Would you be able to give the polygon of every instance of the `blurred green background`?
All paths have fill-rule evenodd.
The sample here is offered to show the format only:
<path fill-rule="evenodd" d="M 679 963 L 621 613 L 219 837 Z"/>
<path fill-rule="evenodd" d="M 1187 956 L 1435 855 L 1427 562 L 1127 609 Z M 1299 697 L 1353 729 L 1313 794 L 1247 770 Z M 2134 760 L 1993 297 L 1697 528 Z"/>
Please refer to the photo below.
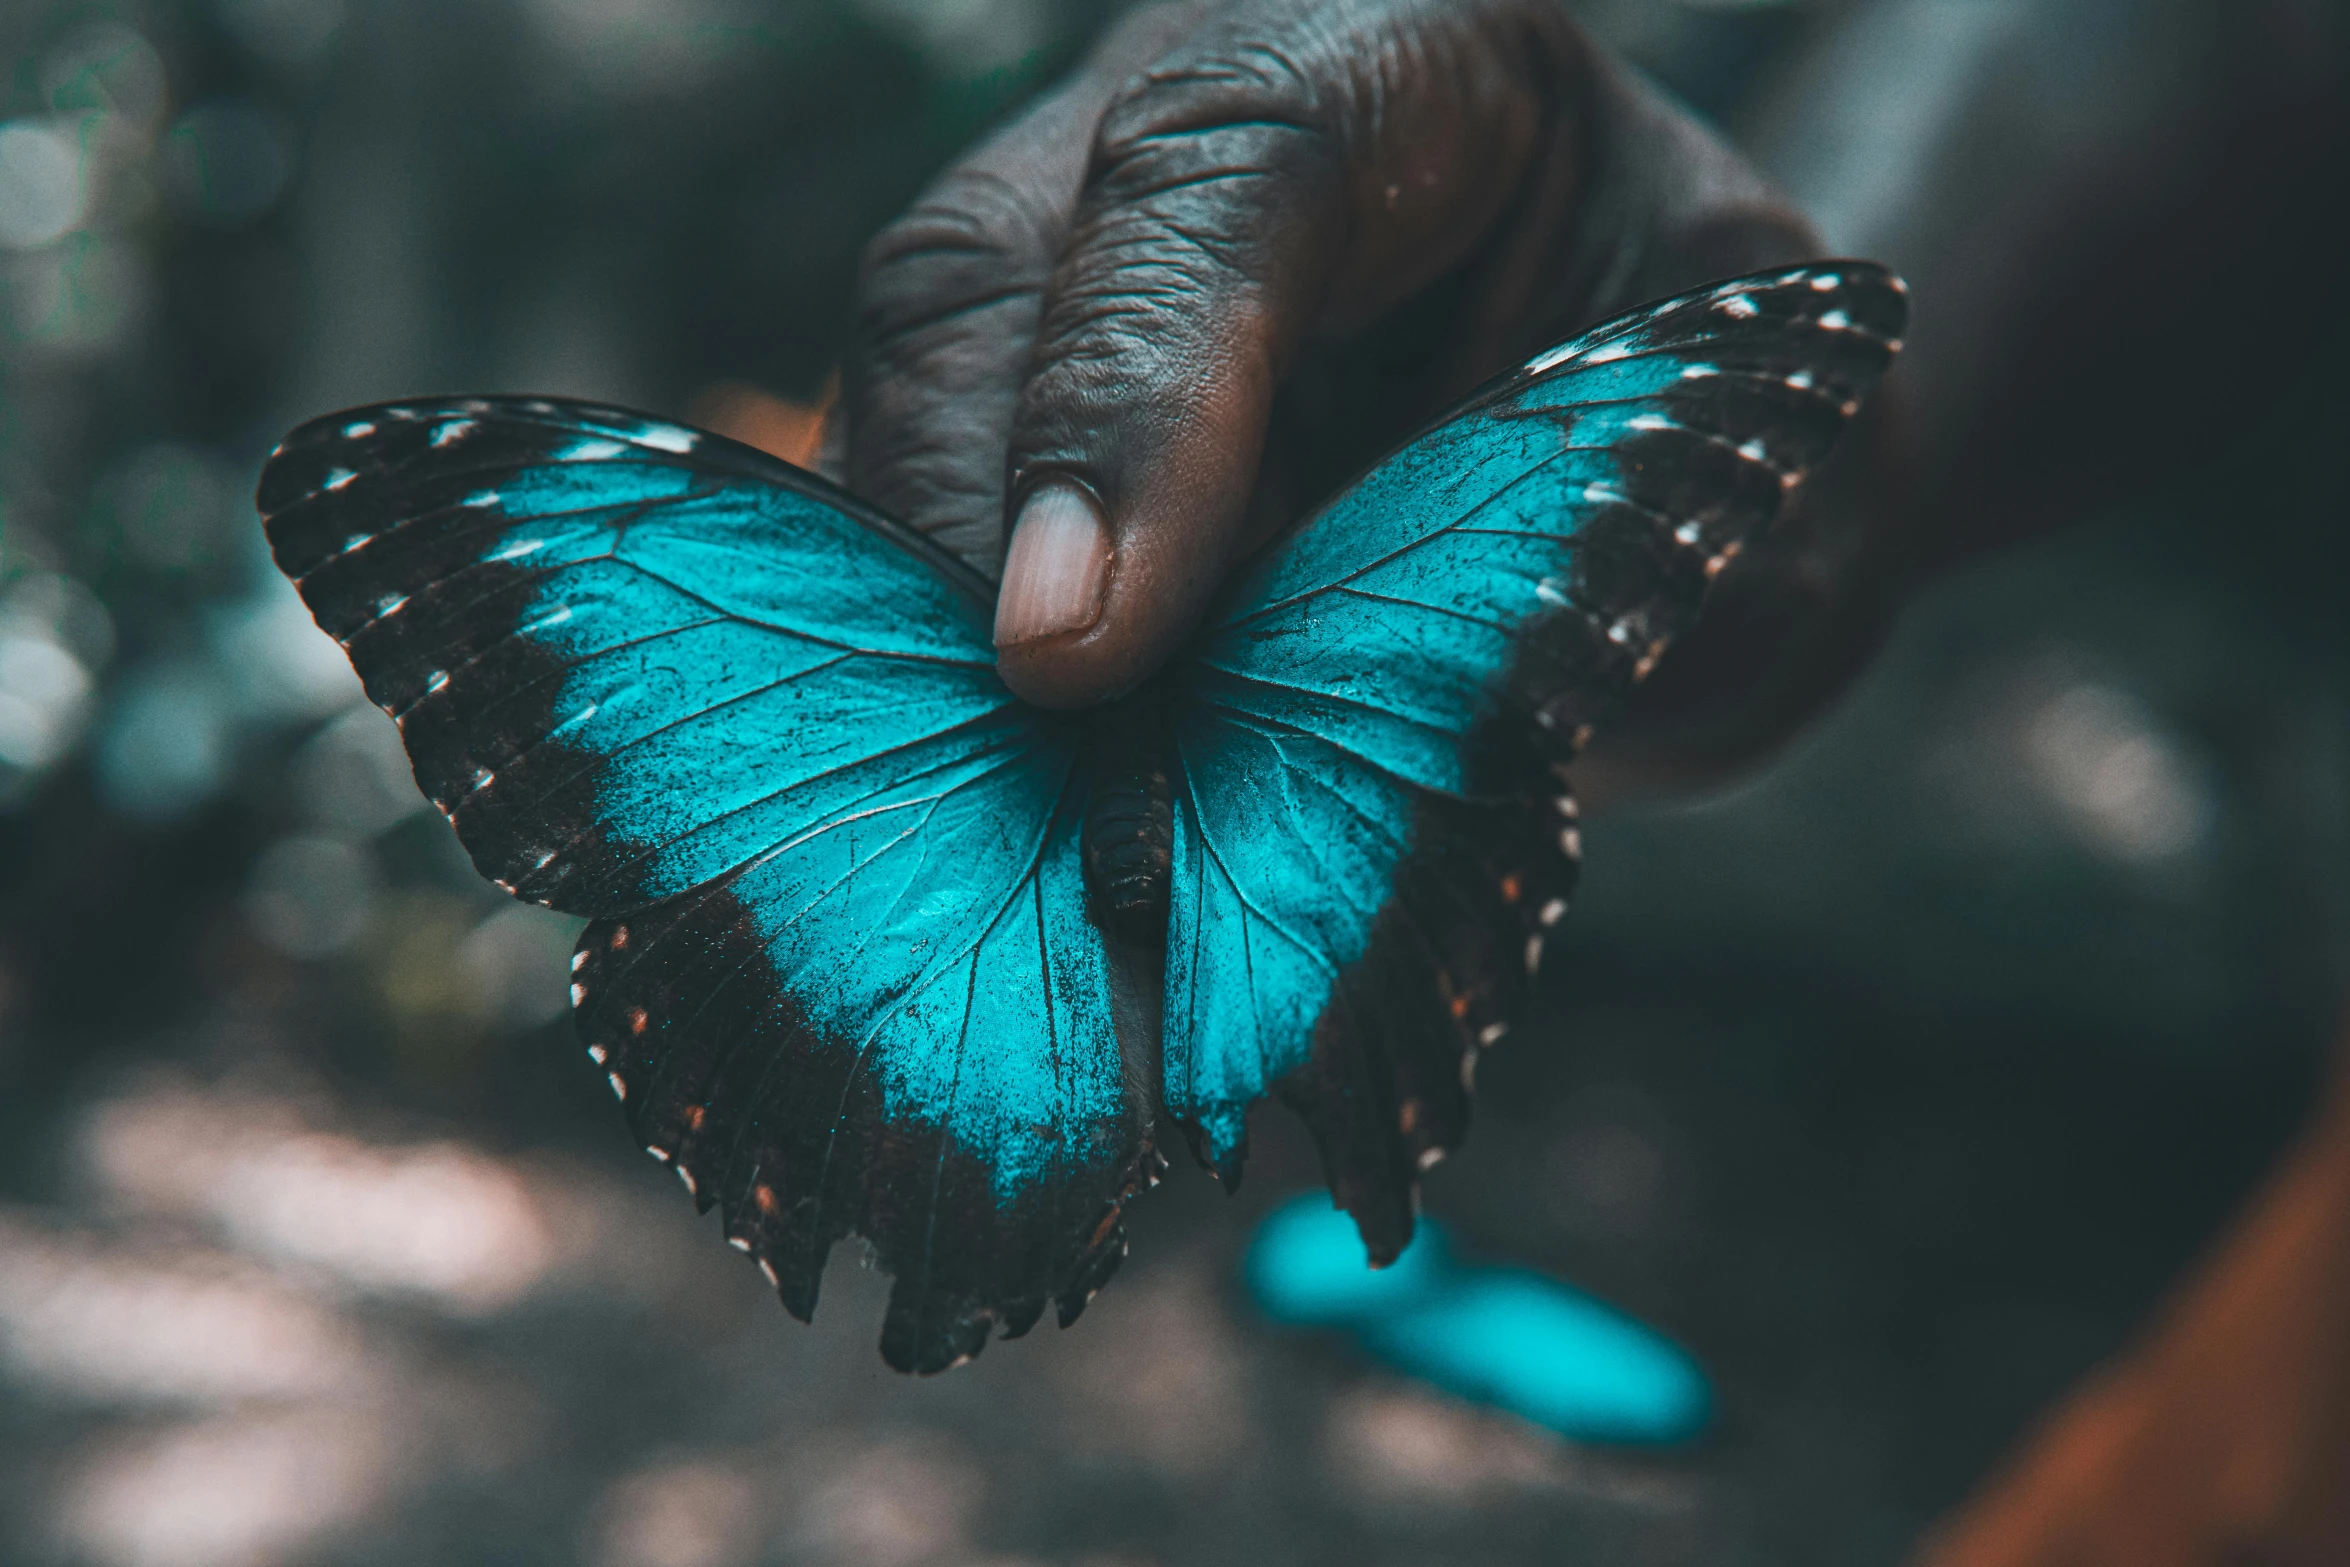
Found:
<path fill-rule="evenodd" d="M 1829 719 L 1735 792 L 1594 822 L 1585 895 L 1531 1025 L 1482 1073 L 1478 1132 L 1428 1191 L 1468 1248 L 1551 1267 L 1668 1329 L 1720 1379 L 1718 1423 L 1689 1450 L 1641 1455 L 1568 1446 L 1260 1324 L 1231 1284 L 1250 1223 L 1314 1176 L 1310 1149 L 1268 1112 L 1247 1190 L 1229 1203 L 1188 1169 L 1137 1209 L 1135 1258 L 1086 1317 L 919 1384 L 878 1363 L 879 1281 L 841 1258 L 815 1328 L 795 1325 L 629 1139 L 562 1017 L 570 922 L 499 899 L 413 790 L 394 734 L 266 561 L 248 497 L 263 454 L 297 420 L 357 401 L 453 389 L 570 393 L 691 417 L 743 392 L 809 403 L 844 345 L 858 250 L 945 159 L 1074 59 L 1110 12 L 1068 0 L 12 0 L 0 15 L 0 1561 L 154 1567 L 290 1562 L 738 1564 L 1891 1563 L 2061 1388 L 2122 1342 L 2289 1136 L 2323 1061 L 2350 958 L 2350 639 L 2341 634 L 2342 331 L 2228 259 L 2304 243 L 2224 204 L 2225 151 L 2177 191 L 2146 171 L 2182 145 L 2218 150 L 2275 79 L 2334 103 L 2342 34 L 2326 5 L 1591 2 L 1590 25 L 1738 137 L 1816 213 L 1835 248 L 1893 261 L 1919 290 L 1909 392 L 1932 441 L 1998 456 L 2010 487 L 1966 497 L 1993 536 L 2055 511 L 2063 528 L 1940 580 Z M 2212 241 L 2129 338 L 2174 383 L 2164 420 L 2106 430 L 2103 396 L 2139 362 L 2044 370 L 2147 210 Z M 2273 380 L 2211 378 L 2197 345 L 2247 336 L 2282 343 Z M 2087 483 L 2071 453 L 2120 452 Z"/>

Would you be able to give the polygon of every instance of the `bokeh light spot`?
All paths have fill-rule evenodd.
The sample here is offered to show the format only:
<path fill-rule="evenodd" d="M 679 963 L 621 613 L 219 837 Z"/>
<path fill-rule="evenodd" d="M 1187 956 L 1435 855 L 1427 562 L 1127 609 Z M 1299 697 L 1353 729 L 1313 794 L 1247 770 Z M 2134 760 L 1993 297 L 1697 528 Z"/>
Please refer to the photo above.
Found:
<path fill-rule="evenodd" d="M 68 356 L 102 355 L 126 343 L 143 318 L 151 290 L 151 268 L 138 247 L 127 241 L 78 231 L 56 243 L 17 257 L 0 274 L 0 292 L 4 292 L 8 330 L 17 340 Z"/>
<path fill-rule="evenodd" d="M 306 814 L 327 829 L 362 837 L 377 834 L 424 808 L 428 804 L 416 784 L 396 723 L 372 706 L 358 705 L 328 723 L 293 757 L 292 788 Z"/>
<path fill-rule="evenodd" d="M 179 210 L 219 226 L 237 226 L 259 217 L 277 201 L 291 173 L 291 154 L 285 129 L 275 116 L 245 100 L 227 97 L 196 106 L 174 125 L 163 141 L 162 154 L 166 188 Z"/>
<path fill-rule="evenodd" d="M 268 1261 L 303 1265 L 364 1293 L 422 1298 L 459 1315 L 500 1310 L 524 1296 L 555 1263 L 555 1242 L 548 1218 L 523 1175 L 509 1164 L 454 1142 L 383 1144 L 311 1125 L 285 1101 L 201 1092 L 164 1085 L 112 1101 L 93 1116 L 85 1136 L 86 1155 L 106 1185 L 138 1210 L 207 1219 L 238 1249 Z"/>
<path fill-rule="evenodd" d="M 167 75 L 161 57 L 141 34 L 118 22 L 101 22 L 74 33 L 43 62 L 40 81 L 50 106 L 63 113 L 95 110 L 117 115 L 150 133 L 162 114 L 168 97 Z"/>
<path fill-rule="evenodd" d="M 511 1027 L 526 1028 L 547 1024 L 567 1014 L 569 1007 L 570 956 L 585 921 L 532 905 L 515 905 L 493 914 L 473 930 L 459 946 L 456 960 L 475 987 L 483 1017 Z"/>
<path fill-rule="evenodd" d="M 733 1468 L 707 1462 L 680 1461 L 661 1464 L 630 1474 L 613 1486 L 604 1499 L 602 1537 L 594 1558 L 600 1567 L 738 1567 L 757 1559 L 762 1542 L 759 1498 L 750 1478 Z"/>
<path fill-rule="evenodd" d="M 97 1403 L 125 1401 L 215 1404 L 250 1399 L 315 1398 L 351 1393 L 377 1374 L 354 1329 L 324 1304 L 253 1266 L 208 1252 L 103 1242 L 92 1236 L 50 1232 L 0 1213 L 0 1357 L 13 1383 L 38 1387 L 52 1395 Z"/>
<path fill-rule="evenodd" d="M 65 1496 L 57 1532 L 73 1558 L 113 1567 L 244 1567 L 308 1556 L 305 1549 L 365 1516 L 384 1494 L 388 1434 L 363 1411 L 329 1406 L 238 1414 L 158 1431 L 125 1433 L 106 1443 L 81 1469 Z"/>
<path fill-rule="evenodd" d="M 366 928 L 375 908 L 377 879 L 373 861 L 364 848 L 339 838 L 298 834 L 281 840 L 264 850 L 253 866 L 244 906 L 256 934 L 272 948 L 296 958 L 321 958 L 349 946 Z"/>
<path fill-rule="evenodd" d="M 65 128 L 38 120 L 20 119 L 0 125 L 0 245 L 24 250 L 50 244 L 72 230 L 82 219 L 87 198 L 87 187 L 79 149 Z"/>
<path fill-rule="evenodd" d="M 138 820 L 160 822 L 179 817 L 210 799 L 224 785 L 231 758 L 231 716 L 222 683 L 206 660 L 182 657 L 149 665 L 126 676 L 104 721 L 96 748 L 97 776 L 102 796 L 113 809 Z"/>
<path fill-rule="evenodd" d="M 275 722 L 324 718 L 364 700 L 364 694 L 347 656 L 331 636 L 320 630 L 292 584 L 272 569 L 251 596 L 220 606 L 210 615 L 209 639 L 229 681 L 239 715 L 258 721 Z"/>
<path fill-rule="evenodd" d="M 2207 774 L 2144 701 L 2115 687 L 2086 681 L 2062 689 L 2028 716 L 2018 738 L 2047 793 L 2067 812 L 2083 836 L 2110 855 L 2124 860 L 2151 861 L 2183 855 L 2198 847 L 2217 818 L 2217 792 Z"/>

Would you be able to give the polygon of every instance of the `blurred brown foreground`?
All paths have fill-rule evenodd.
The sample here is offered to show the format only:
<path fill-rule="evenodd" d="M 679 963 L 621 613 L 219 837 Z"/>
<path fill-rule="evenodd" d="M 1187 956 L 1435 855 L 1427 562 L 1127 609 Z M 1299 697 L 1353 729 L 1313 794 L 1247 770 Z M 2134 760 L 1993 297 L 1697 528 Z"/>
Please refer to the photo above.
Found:
<path fill-rule="evenodd" d="M 1917 1567 L 2339 1567 L 2350 1562 L 2350 1030 L 2345 1030 L 2330 1091 L 2309 1130 L 2144 1337 L 2062 1403 L 1983 1490 L 1928 1542 Z"/>

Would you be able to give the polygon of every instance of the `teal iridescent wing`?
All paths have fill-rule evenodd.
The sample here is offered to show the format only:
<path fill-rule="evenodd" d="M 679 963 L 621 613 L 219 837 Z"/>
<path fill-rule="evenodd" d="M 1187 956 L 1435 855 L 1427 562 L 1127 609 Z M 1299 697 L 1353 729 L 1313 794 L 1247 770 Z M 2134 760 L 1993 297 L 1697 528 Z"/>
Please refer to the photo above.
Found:
<path fill-rule="evenodd" d="M 1417 1174 L 1463 1137 L 1475 1053 L 1504 1029 L 1571 889 L 1577 841 L 1561 766 L 1697 610 L 1707 585 L 1824 456 L 1897 349 L 1906 303 L 1899 281 L 1870 263 L 1826 263 L 1720 284 L 1619 318 L 1504 377 L 1375 467 L 1246 573 L 1167 680 L 1175 825 L 1165 998 L 1164 1097 L 1205 1162 L 1236 1175 L 1251 1101 L 1278 1091 L 1315 1131 L 1334 1192 L 1382 1261 L 1409 1240 Z"/>
<path fill-rule="evenodd" d="M 809 1316 L 829 1247 L 857 1232 L 897 1278 L 882 1345 L 893 1365 L 931 1371 L 978 1351 L 992 1328 L 1023 1332 L 1051 1302 L 1070 1320 L 1123 1254 L 1118 1212 L 1144 1158 L 1146 1111 L 1130 1092 L 1110 1013 L 1105 951 L 1086 914 L 1080 861 L 1081 747 L 1068 726 L 1015 701 L 995 676 L 985 586 L 920 538 L 807 475 L 724 440 L 604 407 L 473 398 L 370 408 L 315 421 L 292 434 L 264 472 L 259 499 L 277 561 L 401 727 L 421 786 L 450 818 L 478 867 L 518 896 L 593 918 L 575 958 L 575 1013 L 636 1131 L 774 1278 L 789 1309 Z"/>
<path fill-rule="evenodd" d="M 1152 1166 L 1153 1082 L 1205 1161 L 1236 1176 L 1251 1102 L 1278 1091 L 1314 1126 L 1337 1194 L 1380 1257 L 1408 1239 L 1416 1173 L 1462 1137 L 1475 1052 L 1499 1034 L 1570 891 L 1575 829 L 1558 768 L 1694 611 L 1708 581 L 1824 454 L 1893 353 L 1904 310 L 1897 282 L 1857 262 L 1742 280 L 1634 313 L 1537 359 L 1389 458 L 1253 567 L 1149 696 L 1103 718 L 1059 718 L 1017 703 L 995 677 L 986 586 L 909 531 L 799 471 L 717 438 L 611 409 L 536 400 L 443 400 L 342 413 L 295 431 L 264 472 L 260 497 L 276 558 L 401 728 L 418 776 L 484 872 L 517 895 L 591 917 L 574 965 L 577 1021 L 638 1131 L 806 1317 L 833 1242 L 861 1233 L 896 1277 L 883 1351 L 899 1367 L 936 1370 L 1057 1308 L 1069 1321 L 1123 1255 L 1122 1205 Z M 1127 899 L 1171 855 L 1162 1039 L 1132 985 L 1155 964 Z M 1083 859 L 1096 836 L 1126 882 L 1106 897 L 1115 945 L 1095 927 Z M 1162 755 L 1173 843 L 1145 828 Z"/>

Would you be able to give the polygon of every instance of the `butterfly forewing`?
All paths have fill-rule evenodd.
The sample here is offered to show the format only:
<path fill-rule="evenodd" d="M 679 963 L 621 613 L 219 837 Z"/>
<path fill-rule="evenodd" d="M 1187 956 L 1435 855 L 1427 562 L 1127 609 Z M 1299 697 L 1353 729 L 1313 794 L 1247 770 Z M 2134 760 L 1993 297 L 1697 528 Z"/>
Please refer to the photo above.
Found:
<path fill-rule="evenodd" d="M 572 977 L 577 1021 L 638 1135 L 773 1277 L 789 1308 L 806 1316 L 832 1243 L 858 1233 L 897 1278 L 883 1340 L 894 1365 L 931 1371 L 977 1352 L 991 1330 L 1022 1331 L 1052 1302 L 1072 1317 L 1124 1249 L 1116 1216 L 1145 1158 L 1146 1107 L 1135 1101 L 1110 1019 L 1104 950 L 1086 915 L 1078 843 L 1083 797 L 1078 736 L 1013 699 L 994 674 L 985 591 L 920 540 L 804 474 L 715 437 L 607 408 L 539 400 L 465 399 L 359 409 L 297 430 L 264 472 L 260 498 L 277 560 L 402 730 L 421 785 L 450 818 L 479 869 L 519 895 L 592 917 Z"/>
<path fill-rule="evenodd" d="M 1723 283 L 1616 319 L 1499 380 L 1365 474 L 1243 576 L 1175 675 L 1177 791 L 1164 1049 L 1167 1104 L 1212 1167 L 1236 1172 L 1250 1102 L 1276 1090 L 1309 1120 L 1340 1203 L 1354 1213 L 1375 1256 L 1392 1256 L 1410 1236 L 1417 1171 L 1460 1141 L 1476 1052 L 1507 1029 L 1570 893 L 1579 836 L 1560 768 L 1695 615 L 1708 585 L 1769 523 L 1834 442 L 1897 348 L 1906 303 L 1897 279 L 1867 263 L 1826 263 Z"/>

